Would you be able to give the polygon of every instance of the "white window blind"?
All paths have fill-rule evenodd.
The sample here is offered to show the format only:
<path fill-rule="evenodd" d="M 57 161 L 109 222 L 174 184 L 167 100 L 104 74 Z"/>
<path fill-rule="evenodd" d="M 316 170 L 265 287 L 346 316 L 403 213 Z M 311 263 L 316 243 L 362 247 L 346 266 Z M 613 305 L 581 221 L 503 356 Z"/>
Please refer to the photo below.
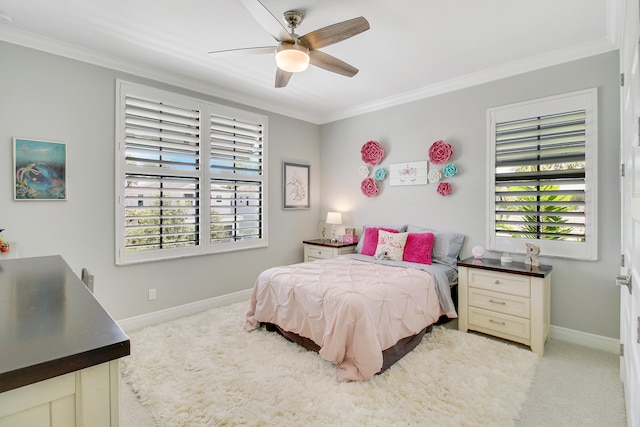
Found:
<path fill-rule="evenodd" d="M 553 255 L 573 258 L 594 259 L 597 255 L 595 228 L 596 168 L 595 151 L 595 91 L 588 91 L 490 110 L 491 161 L 492 181 L 489 193 L 492 209 L 489 227 L 489 248 L 509 252 L 524 252 L 524 242 L 533 243 L 541 247 L 543 255 Z"/>
<path fill-rule="evenodd" d="M 118 95 L 116 180 L 117 264 L 123 264 L 266 246 L 266 186 L 265 139 L 266 117 L 126 82 L 118 82 Z"/>
<path fill-rule="evenodd" d="M 198 245 L 200 207 L 198 199 L 200 188 L 199 175 L 200 135 L 200 111 L 125 95 L 125 135 L 124 154 L 126 163 L 125 180 L 125 230 L 124 251 L 130 253 Z"/>
<path fill-rule="evenodd" d="M 212 244 L 223 244 L 231 242 L 256 240 L 262 238 L 263 228 L 265 186 L 264 175 L 263 135 L 264 129 L 263 124 L 234 119 L 213 114 L 210 117 L 210 159 L 211 179 L 210 183 L 211 203 L 210 240 Z"/>

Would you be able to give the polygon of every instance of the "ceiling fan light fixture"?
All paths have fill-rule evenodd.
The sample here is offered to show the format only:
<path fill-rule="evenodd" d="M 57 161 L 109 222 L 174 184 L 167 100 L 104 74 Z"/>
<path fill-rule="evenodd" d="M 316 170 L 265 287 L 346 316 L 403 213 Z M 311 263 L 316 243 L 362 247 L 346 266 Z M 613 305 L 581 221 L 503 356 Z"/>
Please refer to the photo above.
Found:
<path fill-rule="evenodd" d="M 309 59 L 308 49 L 296 43 L 280 43 L 276 53 L 276 63 L 278 67 L 284 71 L 294 73 L 303 71 L 307 69 L 309 64 L 310 58 Z"/>

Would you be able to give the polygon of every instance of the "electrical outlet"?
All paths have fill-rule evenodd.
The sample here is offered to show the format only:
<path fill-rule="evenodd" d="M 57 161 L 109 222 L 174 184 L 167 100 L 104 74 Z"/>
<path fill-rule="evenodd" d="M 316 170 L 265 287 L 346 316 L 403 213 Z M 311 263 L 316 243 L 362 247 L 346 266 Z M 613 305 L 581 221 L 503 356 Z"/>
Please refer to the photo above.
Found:
<path fill-rule="evenodd" d="M 148 298 L 151 302 L 151 300 L 155 300 L 157 296 L 156 293 L 156 289 L 154 288 L 148 290 Z"/>

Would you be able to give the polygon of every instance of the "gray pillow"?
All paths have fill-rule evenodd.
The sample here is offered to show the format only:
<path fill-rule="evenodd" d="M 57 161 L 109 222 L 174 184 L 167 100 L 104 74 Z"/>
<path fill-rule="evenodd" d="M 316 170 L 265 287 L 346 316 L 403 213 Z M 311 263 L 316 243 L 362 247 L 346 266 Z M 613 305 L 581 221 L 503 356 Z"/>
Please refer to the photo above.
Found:
<path fill-rule="evenodd" d="M 446 231 L 440 231 L 424 227 L 412 225 L 406 225 L 406 231 L 412 233 L 421 233 L 430 232 L 434 234 L 434 243 L 432 251 L 432 259 L 449 265 L 455 266 L 464 241 L 464 235 L 459 233 Z"/>
<path fill-rule="evenodd" d="M 360 254 L 364 243 L 365 233 L 365 229 L 369 227 L 384 228 L 388 228 L 398 230 L 398 232 L 402 232 L 406 231 L 406 225 L 397 226 L 375 225 L 367 225 L 369 226 L 364 226 L 362 227 L 361 238 L 360 238 L 356 247 L 355 252 L 356 253 Z"/>

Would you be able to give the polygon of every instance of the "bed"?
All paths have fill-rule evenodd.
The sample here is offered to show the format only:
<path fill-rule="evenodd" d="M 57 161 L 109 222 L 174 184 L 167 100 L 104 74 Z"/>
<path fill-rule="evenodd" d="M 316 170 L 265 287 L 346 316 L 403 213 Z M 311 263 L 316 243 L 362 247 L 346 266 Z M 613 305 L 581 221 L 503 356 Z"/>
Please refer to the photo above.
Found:
<path fill-rule="evenodd" d="M 389 227 L 368 226 L 364 228 L 362 238 L 355 253 L 334 258 L 271 268 L 261 273 L 257 279 L 252 294 L 246 320 L 246 330 L 251 331 L 262 325 L 309 349 L 317 351 L 322 358 L 337 365 L 337 381 L 364 381 L 386 369 L 414 348 L 422 338 L 441 317 L 457 318 L 451 289 L 457 282 L 457 270 L 455 264 L 464 237 L 457 233 L 443 233 L 415 226 Z M 420 256 L 412 256 L 410 252 L 419 246 Z"/>

